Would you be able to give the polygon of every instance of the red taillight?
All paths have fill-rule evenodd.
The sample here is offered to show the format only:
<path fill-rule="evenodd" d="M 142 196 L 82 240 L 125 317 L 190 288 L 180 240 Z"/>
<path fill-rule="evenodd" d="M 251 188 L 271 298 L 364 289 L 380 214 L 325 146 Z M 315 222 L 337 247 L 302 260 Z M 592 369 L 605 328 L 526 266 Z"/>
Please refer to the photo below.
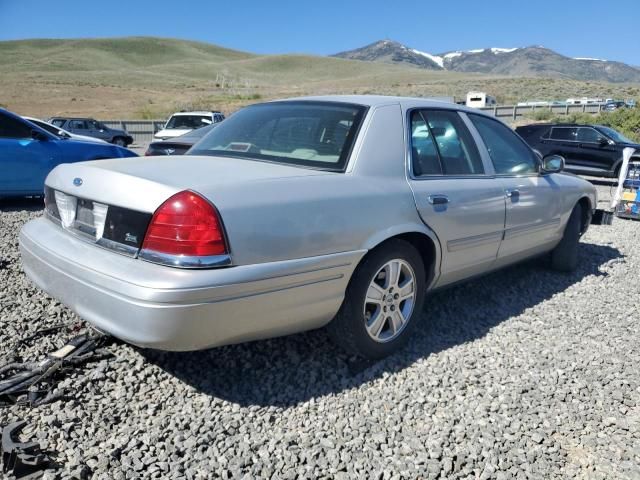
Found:
<path fill-rule="evenodd" d="M 228 253 L 225 241 L 222 225 L 217 210 L 206 200 L 196 193 L 189 191 L 183 191 L 174 195 L 167 200 L 155 211 L 146 233 L 143 244 L 141 249 L 170 255 L 203 256 L 223 255 Z"/>

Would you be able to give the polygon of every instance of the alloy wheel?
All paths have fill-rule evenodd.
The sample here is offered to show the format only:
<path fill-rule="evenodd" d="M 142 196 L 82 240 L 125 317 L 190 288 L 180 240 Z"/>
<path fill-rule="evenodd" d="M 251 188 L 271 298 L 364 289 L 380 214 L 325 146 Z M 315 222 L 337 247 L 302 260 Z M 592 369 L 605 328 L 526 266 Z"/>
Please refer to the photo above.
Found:
<path fill-rule="evenodd" d="M 416 298 L 416 283 L 415 274 L 410 264 L 401 259 L 393 259 L 384 264 L 373 277 L 368 288 L 364 304 L 364 319 L 367 332 L 374 341 L 384 343 L 391 341 L 397 337 L 407 325 L 413 312 Z"/>

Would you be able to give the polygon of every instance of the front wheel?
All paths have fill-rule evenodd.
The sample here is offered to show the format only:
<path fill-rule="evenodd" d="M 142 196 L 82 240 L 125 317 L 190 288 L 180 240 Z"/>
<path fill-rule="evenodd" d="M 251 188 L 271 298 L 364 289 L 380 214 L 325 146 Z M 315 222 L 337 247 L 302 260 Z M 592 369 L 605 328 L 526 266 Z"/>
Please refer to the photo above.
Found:
<path fill-rule="evenodd" d="M 126 141 L 124 138 L 120 137 L 116 137 L 113 141 L 114 144 L 121 147 L 126 147 Z"/>
<path fill-rule="evenodd" d="M 338 313 L 329 326 L 329 330 L 336 342 L 352 353 L 371 359 L 378 359 L 393 353 L 405 344 L 421 313 L 425 292 L 425 271 L 423 259 L 415 247 L 409 243 L 401 240 L 393 239 L 371 252 L 355 272 L 348 286 L 343 304 Z"/>

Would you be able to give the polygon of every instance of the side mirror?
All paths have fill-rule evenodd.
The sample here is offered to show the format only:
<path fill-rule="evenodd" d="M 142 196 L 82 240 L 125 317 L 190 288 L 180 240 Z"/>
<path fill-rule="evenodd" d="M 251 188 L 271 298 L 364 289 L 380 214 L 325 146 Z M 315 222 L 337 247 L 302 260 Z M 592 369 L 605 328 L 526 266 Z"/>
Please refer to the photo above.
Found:
<path fill-rule="evenodd" d="M 610 142 L 608 139 L 604 137 L 600 137 L 599 142 L 598 142 L 600 146 L 605 147 L 603 146 L 607 146 L 611 143 Z"/>
<path fill-rule="evenodd" d="M 49 137 L 44 134 L 41 132 L 36 130 L 32 130 L 31 133 L 32 140 L 33 139 L 39 141 L 48 141 Z"/>
<path fill-rule="evenodd" d="M 542 161 L 543 157 L 543 155 L 539 150 L 535 149 L 533 149 L 534 152 L 540 161 Z"/>
<path fill-rule="evenodd" d="M 564 169 L 565 163 L 565 158 L 559 155 L 550 155 L 542 159 L 542 173 L 556 173 L 560 172 Z"/>

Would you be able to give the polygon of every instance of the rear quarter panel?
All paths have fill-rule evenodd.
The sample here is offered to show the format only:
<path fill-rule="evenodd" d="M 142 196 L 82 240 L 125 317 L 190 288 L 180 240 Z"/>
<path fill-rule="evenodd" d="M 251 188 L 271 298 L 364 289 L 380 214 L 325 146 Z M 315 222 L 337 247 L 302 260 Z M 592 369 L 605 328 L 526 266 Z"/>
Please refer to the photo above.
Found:
<path fill-rule="evenodd" d="M 326 176 L 299 177 L 248 184 L 245 192 L 219 190 L 208 195 L 221 213 L 228 237 L 234 264 L 250 264 L 301 258 L 334 253 L 369 249 L 389 237 L 409 231 L 426 231 L 425 227 L 418 217 L 413 198 L 407 184 L 400 180 L 392 181 L 382 178 L 362 178 L 347 174 L 331 174 Z"/>
<path fill-rule="evenodd" d="M 328 173 L 321 175 L 305 175 L 301 168 L 301 176 L 234 185 L 203 193 L 220 209 L 227 232 L 234 264 L 247 264 L 301 258 L 334 253 L 370 249 L 385 240 L 401 233 L 418 232 L 433 235 L 420 219 L 406 176 L 403 122 L 400 106 L 396 104 L 377 108 L 369 114 L 363 125 L 345 173 Z"/>

